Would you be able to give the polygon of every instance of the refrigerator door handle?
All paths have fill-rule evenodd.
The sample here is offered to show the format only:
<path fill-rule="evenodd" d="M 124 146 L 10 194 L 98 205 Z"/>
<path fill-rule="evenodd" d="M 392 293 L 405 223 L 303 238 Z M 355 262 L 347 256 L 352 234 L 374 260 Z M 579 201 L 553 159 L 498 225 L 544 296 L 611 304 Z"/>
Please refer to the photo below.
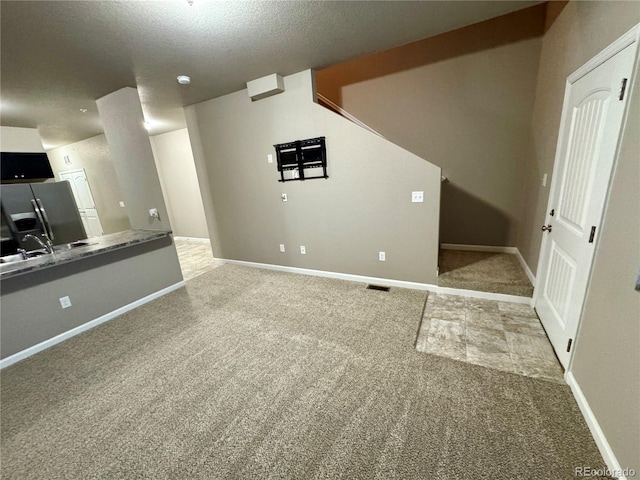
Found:
<path fill-rule="evenodd" d="M 37 218 L 45 232 L 48 236 L 48 230 L 41 212 L 39 207 L 35 199 L 31 199 L 30 201 L 31 201 L 33 208 L 36 214 Z"/>
<path fill-rule="evenodd" d="M 36 202 L 41 212 L 42 216 L 44 219 L 44 223 L 47 234 L 50 240 L 54 240 L 54 235 L 45 209 L 40 199 L 38 198 L 37 197 Z"/>

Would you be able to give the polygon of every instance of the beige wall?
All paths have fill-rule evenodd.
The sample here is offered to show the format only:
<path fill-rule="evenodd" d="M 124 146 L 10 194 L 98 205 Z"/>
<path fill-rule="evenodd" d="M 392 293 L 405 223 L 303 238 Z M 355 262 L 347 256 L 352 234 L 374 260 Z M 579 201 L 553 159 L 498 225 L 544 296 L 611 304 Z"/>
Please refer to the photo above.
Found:
<path fill-rule="evenodd" d="M 99 135 L 88 139 L 51 150 L 47 152 L 55 177 L 54 181 L 60 181 L 59 172 L 81 169 L 85 170 L 103 229 L 105 235 L 131 229 L 126 208 L 120 207 L 119 203 L 123 197 L 108 146 L 104 135 Z M 65 163 L 64 156 L 68 156 L 71 162 L 70 166 Z"/>
<path fill-rule="evenodd" d="M 33 128 L 26 128 L 2 126 L 0 129 L 0 150 L 3 152 L 44 152 L 45 150 L 43 146 L 37 129 Z"/>
<path fill-rule="evenodd" d="M 216 257 L 410 281 L 433 283 L 437 264 L 440 169 L 435 166 L 363 129 L 313 102 L 313 74 L 308 71 L 285 77 L 286 92 L 252 103 L 245 90 L 188 107 L 186 116 L 190 135 L 196 160 L 205 165 L 216 223 L 212 237 Z M 324 179 L 279 183 L 276 165 L 267 163 L 267 154 L 276 154 L 272 145 L 317 136 L 326 136 L 329 179 Z M 425 203 L 410 203 L 413 190 L 424 190 Z M 378 262 L 378 251 L 386 251 L 387 262 Z M 285 203 L 280 200 L 281 193 L 288 193 L 289 201 Z M 300 255 L 299 245 L 307 246 L 307 255 Z M 287 251 L 280 254 L 278 244 L 285 244 Z"/>
<path fill-rule="evenodd" d="M 631 100 L 631 108 L 601 232 L 595 263 L 571 369 L 597 418 L 621 465 L 640 471 L 640 292 L 633 289 L 640 270 L 640 137 L 640 70 L 636 69 L 636 82 Z"/>
<path fill-rule="evenodd" d="M 516 244 L 519 221 L 519 199 L 534 98 L 538 62 L 545 15 L 544 5 L 531 8 L 377 54 L 318 71 L 318 91 L 393 142 L 441 167 L 449 182 L 442 185 L 441 242 L 448 243 L 511 246 Z"/>
<path fill-rule="evenodd" d="M 151 137 L 151 143 L 170 220 L 174 235 L 179 236 L 201 238 L 208 238 L 208 233 L 201 195 L 187 128 Z"/>
<path fill-rule="evenodd" d="M 182 281 L 177 255 L 170 236 L 161 239 L 113 251 L 72 262 L 2 280 L 1 325 L 1 355 L 5 358 L 102 316 L 138 300 Z M 69 295 L 72 305 L 69 309 L 61 309 L 58 298 Z"/>
<path fill-rule="evenodd" d="M 573 358 L 571 369 L 620 465 L 640 471 L 640 292 L 634 291 L 635 281 L 640 265 L 640 199 L 638 187 L 640 183 L 640 149 L 638 133 L 640 129 L 640 81 L 636 70 L 636 81 L 631 99 L 631 109 L 622 142 L 597 249 L 594 267 Z M 544 35 L 532 127 L 531 159 L 526 172 L 526 186 L 523 207 L 523 225 L 518 246 L 535 273 L 541 238 L 540 225 L 544 223 L 549 191 L 540 185 L 542 174 L 546 172 L 551 177 L 567 76 L 577 69 L 640 21 L 640 9 L 637 2 L 570 2 Z"/>

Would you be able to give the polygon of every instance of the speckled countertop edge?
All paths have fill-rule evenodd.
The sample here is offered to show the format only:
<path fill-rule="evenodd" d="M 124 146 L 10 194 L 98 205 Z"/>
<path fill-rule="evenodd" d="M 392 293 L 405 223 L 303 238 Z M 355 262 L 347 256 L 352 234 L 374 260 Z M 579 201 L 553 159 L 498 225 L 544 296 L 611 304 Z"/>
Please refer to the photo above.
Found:
<path fill-rule="evenodd" d="M 40 270 L 75 261 L 116 250 L 166 237 L 172 233 L 171 231 L 133 230 L 129 230 L 87 239 L 90 245 L 79 247 L 69 250 L 57 252 L 19 262 L 0 264 L 0 280 Z"/>

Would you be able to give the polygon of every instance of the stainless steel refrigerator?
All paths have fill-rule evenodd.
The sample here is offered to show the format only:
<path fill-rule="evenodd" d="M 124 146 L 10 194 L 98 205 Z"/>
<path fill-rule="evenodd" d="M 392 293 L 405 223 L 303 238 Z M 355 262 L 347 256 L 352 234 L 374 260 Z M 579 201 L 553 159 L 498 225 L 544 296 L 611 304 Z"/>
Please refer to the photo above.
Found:
<path fill-rule="evenodd" d="M 10 231 L 14 244 L 27 250 L 40 249 L 39 243 L 31 239 L 23 240 L 26 234 L 36 235 L 40 237 L 47 236 L 56 245 L 68 243 L 87 238 L 83 224 L 74 198 L 69 183 L 64 181 L 51 183 L 12 184 L 0 184 L 0 200 L 2 208 L 4 227 Z M 3 251 L 2 255 L 10 253 Z"/>

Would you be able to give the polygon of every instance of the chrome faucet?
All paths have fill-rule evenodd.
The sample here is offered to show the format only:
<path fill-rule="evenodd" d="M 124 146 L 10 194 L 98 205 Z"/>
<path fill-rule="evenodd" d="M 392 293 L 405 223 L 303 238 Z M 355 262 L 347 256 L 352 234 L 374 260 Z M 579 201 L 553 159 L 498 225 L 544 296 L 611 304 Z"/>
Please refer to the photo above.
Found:
<path fill-rule="evenodd" d="M 38 237 L 34 235 L 30 234 L 26 234 L 23 238 L 23 242 L 24 241 L 30 238 L 38 242 L 43 249 L 48 253 L 53 253 L 53 245 L 51 241 L 48 237 L 44 237 L 46 238 L 46 243 L 45 243 Z"/>

